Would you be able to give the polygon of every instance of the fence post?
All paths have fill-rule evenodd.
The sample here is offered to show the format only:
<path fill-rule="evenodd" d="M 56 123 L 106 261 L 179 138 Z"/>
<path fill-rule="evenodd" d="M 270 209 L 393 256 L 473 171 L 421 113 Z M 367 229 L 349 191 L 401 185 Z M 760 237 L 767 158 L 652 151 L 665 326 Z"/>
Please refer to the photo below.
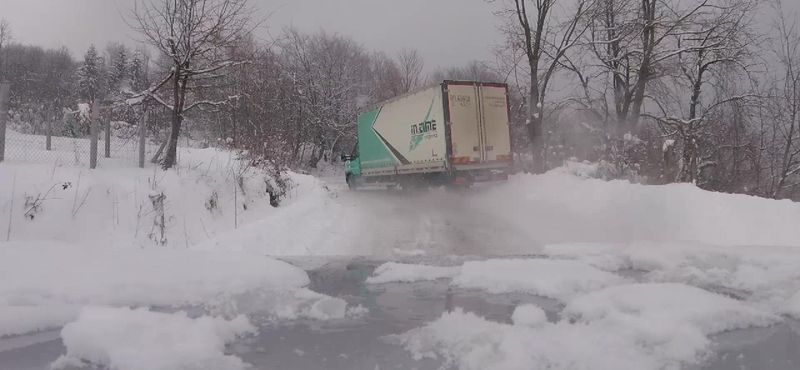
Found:
<path fill-rule="evenodd" d="M 49 116 L 45 123 L 46 146 L 46 150 L 49 151 L 51 150 L 52 130 L 52 121 L 57 118 L 56 117 L 56 113 L 57 109 L 54 107 L 51 111 L 50 118 Z"/>
<path fill-rule="evenodd" d="M 148 116 L 148 112 L 146 106 L 140 119 L 139 128 L 139 146 L 138 150 L 139 158 L 139 167 L 144 169 L 145 159 L 145 144 L 146 128 L 146 124 Z"/>
<path fill-rule="evenodd" d="M 6 126 L 7 116 L 10 85 L 9 83 L 4 81 L 0 86 L 0 163 L 4 160 L 5 149 L 6 133 Z"/>
<path fill-rule="evenodd" d="M 90 169 L 95 169 L 97 164 L 98 144 L 99 117 L 99 103 L 96 99 L 92 105 L 91 111 L 90 144 Z"/>
<path fill-rule="evenodd" d="M 104 119 L 105 129 L 105 158 L 111 158 L 111 152 L 110 148 L 111 138 L 110 111 L 109 116 Z"/>

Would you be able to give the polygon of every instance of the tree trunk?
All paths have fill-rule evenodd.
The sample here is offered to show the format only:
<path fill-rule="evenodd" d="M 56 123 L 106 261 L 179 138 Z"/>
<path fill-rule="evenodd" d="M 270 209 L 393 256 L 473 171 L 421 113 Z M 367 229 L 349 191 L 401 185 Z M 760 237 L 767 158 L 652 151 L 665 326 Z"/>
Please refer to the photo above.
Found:
<path fill-rule="evenodd" d="M 175 165 L 177 158 L 177 146 L 183 117 L 182 116 L 182 100 L 181 96 L 185 94 L 185 82 L 182 83 L 180 76 L 180 67 L 176 65 L 174 74 L 173 93 L 173 105 L 171 121 L 171 128 L 169 138 L 167 144 L 166 152 L 162 166 L 163 169 L 169 169 Z"/>
<path fill-rule="evenodd" d="M 537 106 L 538 96 L 538 92 L 536 88 L 532 88 L 529 98 L 528 133 L 530 145 L 530 152 L 532 156 L 532 166 L 531 171 L 536 174 L 540 174 L 545 172 L 545 167 L 543 153 L 543 143 L 542 116 Z M 535 77 L 532 77 L 532 85 L 537 82 Z"/>
<path fill-rule="evenodd" d="M 634 135 L 636 132 L 645 94 L 646 83 L 651 74 L 651 62 L 655 41 L 655 8 L 656 4 L 655 0 L 642 0 L 642 12 L 644 19 L 644 25 L 642 34 L 643 50 L 643 55 L 641 64 L 637 74 L 637 80 L 634 87 L 632 105 L 632 110 L 628 112 L 628 128 Z"/>

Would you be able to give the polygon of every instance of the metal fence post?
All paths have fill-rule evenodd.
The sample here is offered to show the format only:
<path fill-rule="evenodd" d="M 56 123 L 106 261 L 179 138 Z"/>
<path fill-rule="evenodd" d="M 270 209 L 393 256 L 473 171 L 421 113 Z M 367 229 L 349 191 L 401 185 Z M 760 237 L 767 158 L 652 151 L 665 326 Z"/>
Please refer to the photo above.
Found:
<path fill-rule="evenodd" d="M 0 86 L 0 163 L 4 160 L 5 149 L 6 133 L 6 126 L 10 86 L 9 82 L 3 82 Z"/>
<path fill-rule="evenodd" d="M 104 119 L 105 129 L 105 158 L 111 158 L 111 133 L 110 116 Z"/>
<path fill-rule="evenodd" d="M 90 137 L 90 169 L 95 169 L 97 164 L 98 145 L 99 115 L 99 102 L 95 100 L 92 106 L 91 118 Z"/>
<path fill-rule="evenodd" d="M 139 129 L 139 145 L 138 149 L 139 163 L 139 168 L 144 168 L 145 160 L 145 144 L 146 128 L 146 124 L 148 116 L 148 112 L 146 108 L 143 111 L 142 117 L 140 118 Z"/>

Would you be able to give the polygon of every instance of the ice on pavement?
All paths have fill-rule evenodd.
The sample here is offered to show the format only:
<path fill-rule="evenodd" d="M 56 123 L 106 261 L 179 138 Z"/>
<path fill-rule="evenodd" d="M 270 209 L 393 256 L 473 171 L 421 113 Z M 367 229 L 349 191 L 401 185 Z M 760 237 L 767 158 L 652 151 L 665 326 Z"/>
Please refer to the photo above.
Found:
<path fill-rule="evenodd" d="M 544 310 L 533 304 L 523 304 L 516 307 L 515 308 L 512 314 L 512 320 L 515 325 L 530 326 L 538 326 L 547 322 L 547 318 Z"/>
<path fill-rule="evenodd" d="M 294 289 L 255 289 L 237 294 L 221 294 L 212 301 L 207 303 L 206 307 L 210 313 L 231 317 L 243 314 L 262 320 L 285 320 L 304 319 L 327 320 L 344 318 L 346 314 L 347 304 L 343 299 L 314 292 L 306 288 Z"/>
<path fill-rule="evenodd" d="M 464 263 L 459 274 L 453 278 L 452 284 L 459 287 L 484 290 L 490 293 L 526 293 L 565 301 L 579 294 L 586 293 L 609 286 L 624 283 L 625 279 L 619 276 L 576 261 L 539 259 L 501 259 L 483 261 L 472 261 Z"/>
<path fill-rule="evenodd" d="M 62 330 L 61 335 L 67 353 L 52 364 L 53 369 L 70 368 L 74 365 L 87 362 L 93 365 L 116 370 L 172 370 L 179 369 L 236 370 L 249 368 L 239 357 L 225 354 L 225 345 L 234 341 L 237 337 L 257 331 L 243 315 L 230 320 L 205 316 L 197 318 L 190 318 L 182 312 L 172 314 L 151 312 L 146 309 L 95 307 L 85 307 L 76 321 L 66 325 Z"/>
<path fill-rule="evenodd" d="M 710 342 L 707 336 L 725 330 L 755 326 L 766 326 L 779 321 L 778 317 L 729 298 L 688 286 L 676 284 L 629 284 L 610 287 L 571 300 L 566 307 L 567 316 L 557 323 L 547 323 L 538 311 L 524 305 L 514 311 L 514 325 L 494 322 L 458 309 L 420 328 L 385 338 L 390 342 L 401 345 L 417 359 L 428 358 L 441 358 L 450 366 L 466 370 L 491 369 L 677 369 L 685 365 L 699 362 L 708 354 Z"/>
<path fill-rule="evenodd" d="M 309 284 L 308 276 L 303 270 L 268 257 L 235 253 L 198 252 L 164 249 L 133 249 L 87 248 L 78 246 L 52 243 L 12 243 L 0 243 L 0 314 L 0 323 L 14 322 L 14 325 L 0 325 L 0 336 L 59 326 L 75 317 L 76 306 L 91 305 L 134 306 L 173 306 L 202 304 L 212 300 L 222 293 L 233 294 L 258 289 L 298 289 Z"/>
<path fill-rule="evenodd" d="M 381 265 L 373 272 L 373 276 L 368 277 L 366 283 L 376 284 L 392 282 L 410 282 L 434 280 L 455 277 L 460 271 L 460 267 L 452 267 L 434 266 L 414 264 L 408 264 L 388 262 Z"/>

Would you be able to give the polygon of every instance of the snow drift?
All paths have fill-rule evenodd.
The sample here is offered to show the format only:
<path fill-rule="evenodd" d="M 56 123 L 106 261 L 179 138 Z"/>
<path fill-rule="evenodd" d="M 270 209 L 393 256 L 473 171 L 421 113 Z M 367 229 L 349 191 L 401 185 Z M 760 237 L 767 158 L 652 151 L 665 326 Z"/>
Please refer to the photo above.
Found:
<path fill-rule="evenodd" d="M 475 196 L 464 198 L 476 209 L 486 210 L 487 216 L 506 220 L 520 230 L 526 230 L 532 240 L 531 247 L 564 242 L 628 242 L 641 240 L 652 241 L 691 241 L 721 245 L 759 245 L 800 246 L 800 204 L 785 200 L 771 200 L 750 196 L 708 192 L 689 184 L 674 184 L 659 186 L 646 186 L 618 180 L 608 182 L 596 179 L 584 179 L 569 173 L 564 169 L 557 169 L 542 175 L 515 175 L 504 185 L 489 188 Z"/>

